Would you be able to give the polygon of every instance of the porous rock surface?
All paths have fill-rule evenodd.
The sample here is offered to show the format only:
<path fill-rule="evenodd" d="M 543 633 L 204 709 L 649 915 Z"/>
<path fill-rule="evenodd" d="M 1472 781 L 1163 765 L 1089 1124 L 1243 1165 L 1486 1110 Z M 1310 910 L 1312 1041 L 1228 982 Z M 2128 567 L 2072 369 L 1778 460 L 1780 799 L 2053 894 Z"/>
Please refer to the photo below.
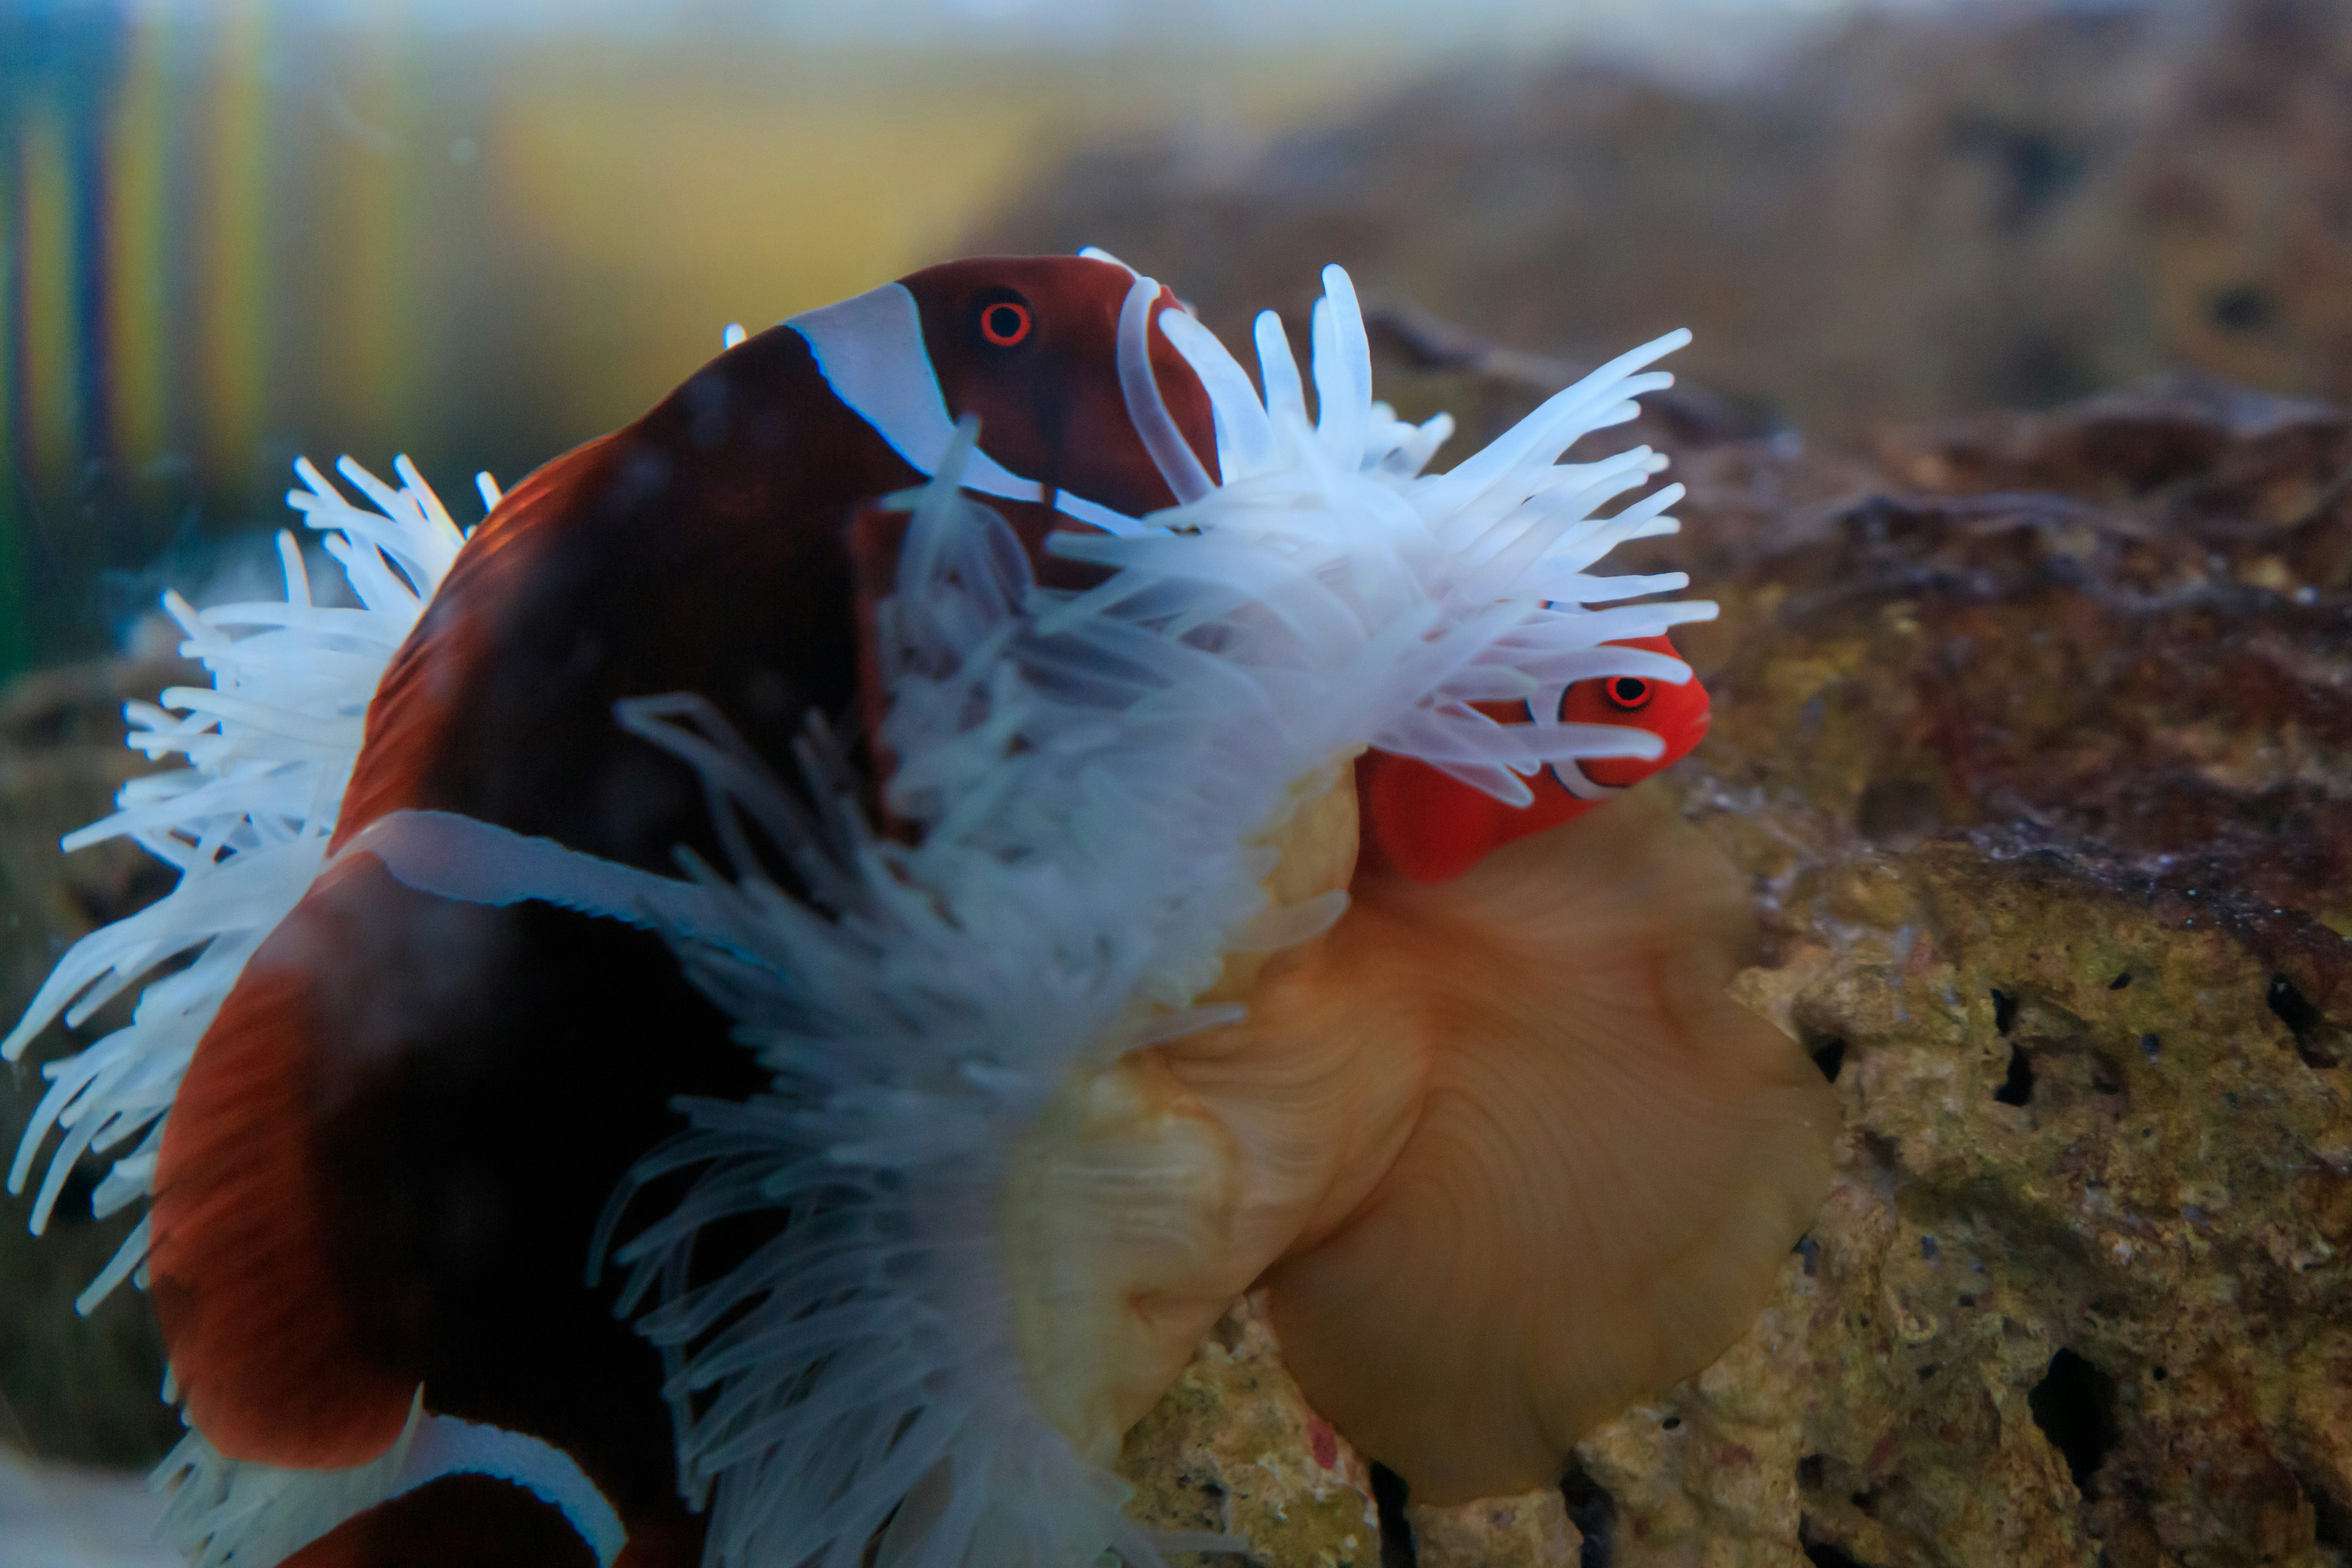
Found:
<path fill-rule="evenodd" d="M 1685 564 L 1725 615 L 1684 639 L 1717 704 L 1709 742 L 1660 782 L 1755 880 L 1765 943 L 1742 993 L 1803 1042 L 1841 1091 L 1846 1120 L 1833 1189 L 1759 1322 L 1711 1368 L 1590 1436 L 1560 1492 L 1436 1512 L 1406 1506 L 1390 1523 L 1389 1563 L 1734 1567 L 2352 1564 L 2352 422 L 2342 411 L 2176 377 L 2037 416 L 1991 416 L 1894 433 L 1866 457 L 1811 457 L 1782 444 L 1680 442 L 1685 532 L 1635 565 Z M 1408 409 L 1449 400 L 1496 424 L 1536 398 L 1541 384 L 1457 356 L 1457 363 L 1383 365 L 1381 383 Z M 1273 1531 L 1252 1562 L 1322 1562 Z M 1246 1400 L 1295 1400 L 1286 1380 L 1265 1377 Z M 1153 1457 L 1131 1446 L 1131 1475 L 1154 1490 Z"/>
<path fill-rule="evenodd" d="M 1128 1436 L 1120 1470 L 1139 1489 L 1129 1511 L 1158 1529 L 1234 1533 L 1253 1544 L 1252 1559 L 1307 1568 L 1381 1568 L 1381 1531 L 1369 1466 L 1305 1401 L 1281 1363 L 1261 1304 L 1253 1299 L 1239 1303 L 1219 1324 L 1171 1390 Z M 1232 1561 L 1233 1553 L 1212 1553 L 1206 1561 Z"/>

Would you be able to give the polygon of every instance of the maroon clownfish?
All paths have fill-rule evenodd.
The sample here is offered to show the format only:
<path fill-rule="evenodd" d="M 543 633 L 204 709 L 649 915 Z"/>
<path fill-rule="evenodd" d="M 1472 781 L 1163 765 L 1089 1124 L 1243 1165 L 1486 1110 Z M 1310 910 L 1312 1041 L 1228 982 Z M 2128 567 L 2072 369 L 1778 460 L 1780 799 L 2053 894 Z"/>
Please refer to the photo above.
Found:
<path fill-rule="evenodd" d="M 1368 861 L 1423 883 L 1438 883 L 1458 877 L 1499 846 L 1570 822 L 1689 753 L 1706 733 L 1710 713 L 1709 697 L 1695 675 L 1680 684 L 1621 675 L 1572 683 L 1548 696 L 1560 722 L 1633 727 L 1656 734 L 1664 747 L 1655 758 L 1612 758 L 1553 763 L 1529 783 L 1535 799 L 1516 807 L 1415 759 L 1369 752 L 1356 765 L 1363 847 Z M 1479 704 L 1488 716 L 1505 723 L 1529 721 L 1526 705 Z M 1668 637 L 1629 639 L 1619 645 L 1679 658 Z"/>
<path fill-rule="evenodd" d="M 337 858 L 255 954 L 196 1049 L 163 1140 L 152 1215 L 151 1291 L 190 1420 L 229 1459 L 310 1472 L 375 1462 L 401 1438 L 421 1388 L 425 1423 L 387 1498 L 293 1553 L 303 1568 L 573 1563 L 682 1568 L 700 1558 L 704 1523 L 680 1498 L 662 1357 L 583 1276 L 601 1211 L 632 1164 L 677 1130 L 679 1097 L 749 1098 L 763 1079 L 719 1009 L 685 978 L 659 936 L 543 904 L 481 907 L 414 891 L 364 851 Z M 1108 259 L 1046 258 L 955 261 L 794 319 L 728 349 L 633 425 L 553 460 L 508 493 L 472 537 L 377 689 L 336 831 L 338 847 L 391 811 L 438 808 L 667 875 L 681 845 L 718 857 L 705 793 L 690 768 L 614 724 L 616 700 L 682 690 L 706 696 L 782 776 L 809 713 L 853 716 L 862 702 L 860 605 L 872 599 L 856 519 L 870 503 L 929 478 L 963 416 L 985 432 L 962 477 L 1032 548 L 1059 528 L 1120 530 L 1176 500 L 1130 415 L 1118 342 L 1136 275 Z M 1164 336 L 1147 334 L 1158 408 L 1212 478 L 1217 464 L 1208 397 Z"/>

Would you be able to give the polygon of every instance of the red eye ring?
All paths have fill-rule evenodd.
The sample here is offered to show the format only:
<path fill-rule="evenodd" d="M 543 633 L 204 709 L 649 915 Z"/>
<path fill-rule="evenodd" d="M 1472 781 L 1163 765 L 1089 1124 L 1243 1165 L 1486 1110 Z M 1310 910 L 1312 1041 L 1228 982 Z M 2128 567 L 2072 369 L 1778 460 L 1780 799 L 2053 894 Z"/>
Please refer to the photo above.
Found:
<path fill-rule="evenodd" d="M 1033 324 L 1030 312 L 1025 305 L 1012 300 L 999 300 L 983 307 L 980 316 L 982 336 L 991 344 L 999 347 L 1011 347 L 1018 344 L 1029 335 Z"/>
<path fill-rule="evenodd" d="M 1635 710 L 1644 706 L 1650 701 L 1653 692 L 1649 682 L 1641 678 L 1622 675 L 1607 679 L 1603 685 L 1603 694 L 1613 706 L 1624 710 Z"/>

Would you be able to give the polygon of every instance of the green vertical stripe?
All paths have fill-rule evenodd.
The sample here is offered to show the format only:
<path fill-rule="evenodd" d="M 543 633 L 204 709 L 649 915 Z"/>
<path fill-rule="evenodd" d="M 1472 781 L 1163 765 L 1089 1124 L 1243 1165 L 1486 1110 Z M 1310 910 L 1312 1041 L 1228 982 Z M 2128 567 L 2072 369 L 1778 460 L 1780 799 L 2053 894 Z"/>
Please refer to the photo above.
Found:
<path fill-rule="evenodd" d="M 0 478 L 0 683 L 28 667 L 31 654 L 29 607 L 22 561 L 20 490 L 13 471 Z"/>

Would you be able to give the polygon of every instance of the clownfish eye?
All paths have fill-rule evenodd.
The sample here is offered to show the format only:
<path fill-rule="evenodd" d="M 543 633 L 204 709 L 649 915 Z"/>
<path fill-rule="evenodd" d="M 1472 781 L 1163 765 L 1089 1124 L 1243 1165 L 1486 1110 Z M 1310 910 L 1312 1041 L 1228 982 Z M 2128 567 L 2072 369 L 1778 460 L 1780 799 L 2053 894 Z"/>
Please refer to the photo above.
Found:
<path fill-rule="evenodd" d="M 981 334 L 987 342 L 996 347 L 1006 348 L 1019 344 L 1029 335 L 1033 324 L 1030 311 L 1026 304 L 1015 300 L 1001 299 L 984 305 L 980 311 L 978 320 Z"/>
<path fill-rule="evenodd" d="M 1641 678 L 1620 676 L 1607 679 L 1603 687 L 1604 697 L 1615 707 L 1624 710 L 1636 710 L 1647 704 L 1652 695 L 1650 684 Z"/>

